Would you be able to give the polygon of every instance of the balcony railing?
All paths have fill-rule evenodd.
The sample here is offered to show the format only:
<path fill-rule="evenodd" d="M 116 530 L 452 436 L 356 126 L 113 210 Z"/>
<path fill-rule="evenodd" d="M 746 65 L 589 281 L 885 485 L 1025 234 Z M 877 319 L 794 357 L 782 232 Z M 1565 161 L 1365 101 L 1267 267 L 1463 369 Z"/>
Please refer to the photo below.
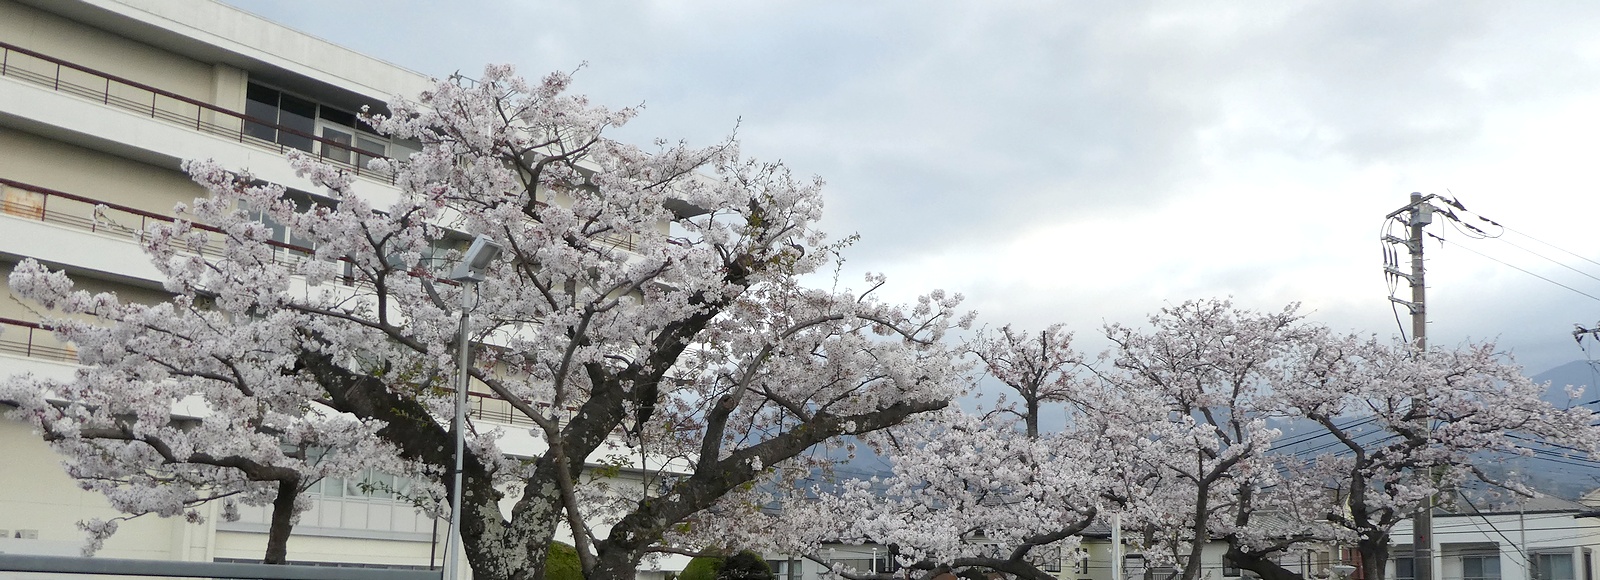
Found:
<path fill-rule="evenodd" d="M 83 231 L 121 238 L 143 244 L 146 240 L 148 226 L 157 222 L 176 223 L 176 218 L 152 212 L 29 184 L 5 178 L 0 179 L 0 214 L 40 221 Z M 293 264 L 308 258 L 313 253 L 313 249 L 267 239 L 265 243 L 283 250 L 274 254 L 273 259 L 279 263 Z M 192 227 L 216 234 L 199 248 L 201 255 L 217 257 L 223 255 L 225 232 L 209 225 L 195 223 Z M 196 248 L 186 245 L 181 250 L 190 251 Z M 343 280 L 348 286 L 351 280 Z"/>
<path fill-rule="evenodd" d="M 536 424 L 520 411 L 513 407 L 510 402 L 493 393 L 470 391 L 467 412 L 473 418 L 502 424 L 532 426 Z M 573 407 L 566 407 L 553 414 L 558 423 L 567 423 L 578 410 Z M 548 410 L 552 406 L 548 403 L 537 402 L 532 405 L 541 410 Z"/>
<path fill-rule="evenodd" d="M 366 161 L 375 158 L 386 158 L 383 154 L 365 150 L 164 90 L 0 41 L 0 76 L 9 77 L 143 116 L 261 148 L 284 153 L 296 148 L 285 144 L 252 136 L 246 132 L 249 125 L 274 129 L 278 132 L 303 138 L 314 144 L 315 153 L 324 161 L 361 176 L 392 184 L 394 175 L 365 167 Z"/>
<path fill-rule="evenodd" d="M 77 352 L 74 346 L 57 338 L 50 329 L 38 323 L 0 317 L 0 353 L 60 362 L 78 363 Z M 470 392 L 468 414 L 477 419 L 511 425 L 533 426 L 533 422 L 505 400 L 492 393 Z M 575 408 L 568 407 L 555 414 L 557 420 L 564 424 L 576 412 Z M 551 406 L 547 403 L 535 403 L 536 408 L 547 409 Z"/>
<path fill-rule="evenodd" d="M 13 355 L 62 362 L 74 363 L 78 362 L 76 349 L 70 344 L 60 340 L 48 328 L 36 323 L 0 317 L 0 352 Z"/>

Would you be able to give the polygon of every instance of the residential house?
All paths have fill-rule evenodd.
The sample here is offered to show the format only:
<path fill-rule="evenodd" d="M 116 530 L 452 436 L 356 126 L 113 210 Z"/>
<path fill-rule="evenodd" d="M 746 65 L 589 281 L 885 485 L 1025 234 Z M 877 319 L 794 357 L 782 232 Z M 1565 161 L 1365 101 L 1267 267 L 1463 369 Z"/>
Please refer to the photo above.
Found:
<path fill-rule="evenodd" d="M 1477 506 L 1460 499 L 1452 509 L 1438 509 L 1433 516 L 1433 546 L 1435 578 L 1439 580 L 1594 580 L 1595 550 L 1600 550 L 1600 520 L 1594 517 L 1600 504 L 1600 495 L 1592 494 L 1582 503 L 1547 496 L 1491 506 Z M 1412 563 L 1411 523 L 1409 519 L 1395 528 L 1389 577 L 1398 580 L 1415 579 Z"/>

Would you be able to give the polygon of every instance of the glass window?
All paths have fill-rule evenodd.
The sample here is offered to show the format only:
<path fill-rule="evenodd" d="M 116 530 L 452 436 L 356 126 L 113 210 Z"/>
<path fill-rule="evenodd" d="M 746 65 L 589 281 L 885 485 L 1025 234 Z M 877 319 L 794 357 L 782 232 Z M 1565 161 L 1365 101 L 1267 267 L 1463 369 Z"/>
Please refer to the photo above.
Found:
<path fill-rule="evenodd" d="M 1499 580 L 1500 576 L 1499 560 L 1498 555 L 1475 555 L 1462 557 L 1463 580 Z"/>
<path fill-rule="evenodd" d="M 279 143 L 308 152 L 312 152 L 312 140 L 307 136 L 315 134 L 315 122 L 317 103 L 286 94 L 280 95 L 279 118 L 278 122 L 283 127 L 294 131 L 280 131 Z"/>
<path fill-rule="evenodd" d="M 801 562 L 798 560 L 777 560 L 772 562 L 774 577 L 777 580 L 798 580 L 801 576 Z"/>
<path fill-rule="evenodd" d="M 347 112 L 334 108 L 326 106 L 320 106 L 318 115 L 321 119 L 347 127 L 356 127 L 357 120 L 355 114 Z"/>
<path fill-rule="evenodd" d="M 250 117 L 268 124 L 249 121 L 244 122 L 244 134 L 270 142 L 276 142 L 277 132 L 270 124 L 277 124 L 279 92 L 250 82 L 247 88 L 246 110 L 245 114 Z"/>
<path fill-rule="evenodd" d="M 1394 558 L 1395 576 L 1396 580 L 1415 580 L 1415 573 L 1412 559 L 1408 557 L 1404 558 Z"/>
<path fill-rule="evenodd" d="M 1241 575 L 1240 570 L 1236 563 L 1225 555 L 1222 560 L 1222 576 L 1227 577 L 1240 577 Z"/>
<path fill-rule="evenodd" d="M 378 139 L 358 134 L 356 147 L 362 151 L 384 156 L 388 156 L 387 145 L 385 142 Z M 357 153 L 358 160 L 357 165 L 363 168 L 368 168 L 370 163 L 376 157 L 362 153 Z"/>
<path fill-rule="evenodd" d="M 352 154 L 351 147 L 381 156 L 387 156 L 390 146 L 388 140 L 372 134 L 372 128 L 353 113 L 324 105 L 255 83 L 248 83 L 245 114 L 256 121 L 245 121 L 244 133 L 255 138 L 296 148 L 308 152 L 319 152 L 322 157 L 332 161 L 366 167 L 375 156 Z M 333 142 L 318 142 L 313 137 Z"/>
<path fill-rule="evenodd" d="M 343 479 L 336 477 L 326 477 L 320 483 L 320 494 L 326 497 L 342 497 L 344 494 L 344 487 L 345 483 Z"/>
<path fill-rule="evenodd" d="M 353 146 L 354 136 L 349 132 L 326 125 L 322 127 L 320 136 L 324 139 L 334 143 L 320 142 L 321 156 L 326 159 L 343 163 L 351 163 L 351 152 L 349 147 Z"/>
<path fill-rule="evenodd" d="M 1546 553 L 1535 555 L 1534 562 L 1535 566 L 1534 575 L 1534 580 L 1575 580 L 1572 553 Z"/>

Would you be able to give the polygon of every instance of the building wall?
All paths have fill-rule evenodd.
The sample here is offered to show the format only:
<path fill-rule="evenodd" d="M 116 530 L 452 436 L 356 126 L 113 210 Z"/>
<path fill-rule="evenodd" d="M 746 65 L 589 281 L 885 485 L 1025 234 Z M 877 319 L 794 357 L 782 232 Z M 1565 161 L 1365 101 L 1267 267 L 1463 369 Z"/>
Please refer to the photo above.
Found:
<path fill-rule="evenodd" d="M 189 204 L 197 198 L 206 196 L 206 191 L 172 166 L 162 167 L 6 127 L 0 126 L 0 151 L 7 152 L 0 156 L 0 177 L 81 196 L 99 199 L 163 215 L 171 215 L 177 203 Z"/>
<path fill-rule="evenodd" d="M 212 0 L 0 0 L 0 41 L 242 114 L 250 81 L 347 110 L 432 88 L 433 79 L 272 23 Z M 242 126 L 236 118 L 64 68 L 12 52 L 6 65 L 36 74 L 0 77 L 0 178 L 162 215 L 206 193 L 178 170 L 182 160 L 207 158 L 301 192 L 318 191 L 308 180 L 294 175 L 277 147 L 226 134 L 227 125 Z M 157 272 L 137 245 L 140 218 L 53 196 L 46 198 L 50 216 L 35 215 L 26 188 L 0 186 L 0 193 L 23 203 L 0 213 L 0 276 L 8 278 L 17 261 L 31 256 L 68 271 L 82 290 L 116 292 L 122 300 L 150 303 L 165 299 Z M 79 490 L 60 467 L 60 460 L 23 422 L 0 421 L 0 530 L 27 530 L 38 538 L 0 538 L 0 551 L 76 555 L 84 537 L 76 521 L 117 516 L 100 495 Z M 313 496 L 289 546 L 290 560 L 426 566 L 442 562 L 442 527 L 407 504 Z M 213 505 L 202 524 L 146 516 L 124 525 L 99 554 L 103 556 L 185 560 L 260 559 L 264 551 L 266 510 L 247 507 L 238 522 L 220 522 Z M 75 371 L 72 363 L 0 349 L 0 376 L 29 373 L 66 379 Z M 352 188 L 378 208 L 394 201 L 398 189 L 366 174 Z M 36 322 L 41 314 L 0 285 L 0 317 Z M 507 428 L 507 446 L 525 455 L 542 451 L 542 444 L 520 427 Z M 633 497 L 650 486 L 626 470 L 608 482 L 616 492 Z M 26 327 L 2 325 L 5 345 L 30 344 Z M 681 570 L 688 558 L 669 555 L 649 564 L 663 571 Z M 44 331 L 34 330 L 33 343 L 64 348 Z M 156 115 L 117 101 L 155 103 Z M 58 74 L 73 90 L 42 81 Z M 196 127 L 208 122 L 223 128 L 203 131 Z M 416 144 L 392 144 L 397 152 Z"/>
<path fill-rule="evenodd" d="M 143 82 L 196 100 L 209 101 L 215 97 L 213 66 L 206 63 L 84 25 L 33 7 L 6 0 L 0 3 L 0 40 L 114 75 Z M 53 67 L 35 72 L 53 74 Z M 169 3 L 175 8 L 181 8 L 180 3 Z"/>
<path fill-rule="evenodd" d="M 76 522 L 93 518 L 109 519 L 123 515 L 111 508 L 102 495 L 81 491 L 74 480 L 61 470 L 59 457 L 25 424 L 9 419 L 0 419 L 0 456 L 5 458 L 4 468 L 0 470 L 0 529 L 7 530 L 9 538 L 0 537 L 0 552 L 53 555 L 78 555 L 85 536 L 76 526 Z M 122 523 L 118 533 L 108 540 L 99 554 L 108 557 L 163 559 L 185 559 L 179 548 L 186 534 L 194 535 L 201 527 L 184 523 L 183 519 L 165 519 L 149 516 Z"/>
<path fill-rule="evenodd" d="M 1600 549 L 1600 523 L 1592 518 L 1575 518 L 1576 510 L 1567 511 L 1470 515 L 1436 515 L 1434 519 L 1435 567 L 1441 580 L 1463 580 L 1462 556 L 1494 554 L 1498 556 L 1500 580 L 1531 580 L 1528 562 L 1539 554 L 1570 554 L 1574 571 L 1573 580 L 1584 580 L 1585 558 L 1593 560 L 1592 552 Z M 1397 543 L 1391 553 L 1392 558 L 1404 558 L 1409 556 L 1412 547 L 1407 542 L 1411 536 L 1410 522 L 1406 521 L 1397 526 L 1392 536 Z M 1393 578 L 1394 565 L 1391 561 L 1390 572 Z"/>

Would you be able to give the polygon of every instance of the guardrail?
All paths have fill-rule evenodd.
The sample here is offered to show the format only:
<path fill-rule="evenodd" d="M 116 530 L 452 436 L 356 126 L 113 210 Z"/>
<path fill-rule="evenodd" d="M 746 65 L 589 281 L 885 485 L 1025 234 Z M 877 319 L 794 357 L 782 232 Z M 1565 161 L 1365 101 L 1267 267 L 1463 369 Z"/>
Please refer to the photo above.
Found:
<path fill-rule="evenodd" d="M 428 570 L 300 565 L 294 564 L 270 565 L 253 563 L 199 562 L 27 555 L 0 552 L 0 572 L 45 573 L 54 578 L 64 574 L 163 577 L 198 577 L 245 580 L 437 580 L 442 577 L 443 569 Z"/>
<path fill-rule="evenodd" d="M 7 43 L 0 41 L 0 76 L 9 77 L 158 120 L 258 147 L 283 153 L 296 148 L 285 144 L 252 136 L 247 131 L 247 126 L 256 125 L 299 137 L 321 145 L 308 152 L 318 155 L 322 160 L 358 175 L 393 184 L 393 174 L 364 167 L 365 160 L 387 156 L 214 105 Z"/>
<path fill-rule="evenodd" d="M 534 426 L 534 422 L 520 411 L 513 407 L 510 402 L 493 393 L 469 391 L 468 413 L 472 418 L 504 424 Z M 558 423 L 567 423 L 578 410 L 574 407 L 566 407 L 553 414 Z M 542 410 L 547 410 L 552 406 L 548 403 L 536 402 L 532 406 Z"/>
<path fill-rule="evenodd" d="M 0 317 L 0 353 L 6 353 L 25 357 L 73 363 L 78 361 L 76 349 L 71 345 L 56 338 L 50 329 L 36 323 Z"/>
<path fill-rule="evenodd" d="M 0 198 L 0 214 L 40 221 L 89 232 L 118 237 L 143 244 L 146 239 L 148 226 L 153 222 L 177 222 L 176 218 L 127 206 L 25 183 L 0 177 L 0 192 L 10 188 L 26 192 L 32 196 L 6 195 Z M 312 248 L 266 239 L 263 243 L 281 249 L 271 257 L 277 263 L 294 264 L 309 258 L 315 252 Z M 193 223 L 191 227 L 218 235 L 198 248 L 201 255 L 216 257 L 223 255 L 226 233 L 221 229 L 201 223 Z M 355 280 L 348 276 L 339 280 L 346 285 L 355 285 Z M 197 249 L 185 243 L 181 250 L 190 251 Z"/>

